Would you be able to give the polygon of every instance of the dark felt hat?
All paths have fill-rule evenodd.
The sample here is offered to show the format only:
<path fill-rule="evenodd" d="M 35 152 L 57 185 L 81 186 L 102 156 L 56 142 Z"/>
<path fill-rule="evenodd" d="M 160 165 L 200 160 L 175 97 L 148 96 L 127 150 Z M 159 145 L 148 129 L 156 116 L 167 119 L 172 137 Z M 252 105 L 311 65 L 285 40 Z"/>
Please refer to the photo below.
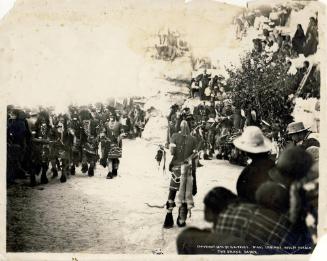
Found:
<path fill-rule="evenodd" d="M 290 123 L 287 127 L 287 132 L 289 135 L 305 131 L 306 131 L 310 128 L 305 128 L 303 122 L 294 122 Z"/>

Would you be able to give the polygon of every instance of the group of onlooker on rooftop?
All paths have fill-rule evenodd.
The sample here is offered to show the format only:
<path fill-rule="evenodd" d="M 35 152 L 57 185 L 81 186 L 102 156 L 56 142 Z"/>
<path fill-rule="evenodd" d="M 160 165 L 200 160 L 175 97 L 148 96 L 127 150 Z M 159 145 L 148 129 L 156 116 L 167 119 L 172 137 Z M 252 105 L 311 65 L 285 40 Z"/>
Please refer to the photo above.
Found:
<path fill-rule="evenodd" d="M 318 36 L 318 15 L 316 12 L 315 16 L 311 16 L 305 33 L 301 24 L 297 25 L 296 31 L 292 38 L 289 32 L 285 29 L 293 9 L 290 7 L 281 5 L 268 10 L 270 11 L 257 9 L 253 11 L 251 10 L 235 18 L 236 30 L 236 38 L 241 39 L 246 35 L 249 28 L 252 27 L 258 31 L 259 37 L 253 40 L 256 48 L 268 52 L 275 52 L 280 49 L 290 57 L 296 57 L 300 54 L 304 54 L 305 57 L 316 53 L 319 41 Z"/>

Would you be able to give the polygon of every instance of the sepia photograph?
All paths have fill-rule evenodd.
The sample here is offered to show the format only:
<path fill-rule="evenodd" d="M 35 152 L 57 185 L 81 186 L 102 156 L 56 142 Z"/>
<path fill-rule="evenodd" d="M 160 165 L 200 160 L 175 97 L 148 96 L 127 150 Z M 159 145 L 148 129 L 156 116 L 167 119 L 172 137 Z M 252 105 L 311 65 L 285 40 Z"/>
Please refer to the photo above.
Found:
<path fill-rule="evenodd" d="M 36 260 L 53 260 L 49 254 L 69 254 L 65 260 L 89 260 L 83 254 L 105 254 L 117 259 L 131 260 L 138 255 L 146 255 L 147 260 L 160 257 L 179 258 L 192 255 L 264 257 L 297 256 L 307 261 L 326 229 L 321 221 L 321 201 L 320 197 L 319 158 L 327 140 L 321 136 L 324 131 L 320 101 L 325 102 L 325 30 L 326 6 L 320 1 L 274 0 L 241 1 L 185 0 L 6 0 L 0 6 L 0 89 L 3 138 L 2 149 L 3 191 L 1 205 L 3 212 L 2 235 L 4 260 L 26 260 L 23 255 L 37 253 Z"/>

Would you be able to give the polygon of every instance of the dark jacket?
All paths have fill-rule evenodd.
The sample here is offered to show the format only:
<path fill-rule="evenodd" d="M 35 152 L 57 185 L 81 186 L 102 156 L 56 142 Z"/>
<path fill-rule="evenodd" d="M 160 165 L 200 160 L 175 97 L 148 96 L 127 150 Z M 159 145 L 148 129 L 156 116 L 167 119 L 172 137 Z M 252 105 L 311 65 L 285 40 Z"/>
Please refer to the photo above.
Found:
<path fill-rule="evenodd" d="M 244 168 L 239 177 L 237 181 L 237 192 L 238 196 L 252 203 L 256 202 L 255 198 L 255 194 L 260 185 L 269 180 L 269 176 L 268 173 L 270 169 L 274 167 L 275 163 L 268 158 L 268 154 L 256 157 L 252 160 L 251 164 Z"/>

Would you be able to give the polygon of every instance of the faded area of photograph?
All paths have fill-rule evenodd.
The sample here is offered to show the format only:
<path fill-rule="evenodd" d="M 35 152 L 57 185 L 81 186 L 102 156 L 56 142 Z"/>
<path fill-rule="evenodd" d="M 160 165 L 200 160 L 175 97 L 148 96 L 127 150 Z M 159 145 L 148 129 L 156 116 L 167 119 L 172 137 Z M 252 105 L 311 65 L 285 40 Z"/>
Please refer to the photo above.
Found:
<path fill-rule="evenodd" d="M 55 252 L 168 255 L 173 254 L 243 254 L 265 255 L 282 254 L 310 254 L 317 243 L 319 154 L 320 146 L 320 102 L 322 50 L 320 21 L 326 16 L 324 6 L 316 1 L 257 1 L 239 6 L 210 1 L 116 1 L 16 0 L 12 9 L 0 22 L 0 70 L 1 98 L 6 107 L 6 218 L 6 252 Z"/>

